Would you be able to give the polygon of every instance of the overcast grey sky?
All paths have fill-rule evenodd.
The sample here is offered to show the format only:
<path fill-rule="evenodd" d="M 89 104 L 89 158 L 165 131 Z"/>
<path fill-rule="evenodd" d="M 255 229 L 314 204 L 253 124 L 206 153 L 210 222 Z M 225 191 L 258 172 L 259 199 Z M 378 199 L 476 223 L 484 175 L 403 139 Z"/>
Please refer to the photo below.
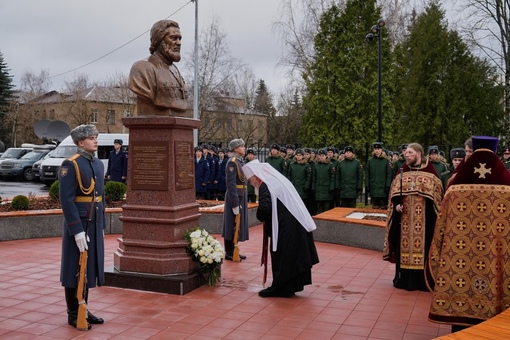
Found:
<path fill-rule="evenodd" d="M 3 0 L 0 13 L 0 49 L 17 86 L 23 73 L 30 71 L 37 75 L 43 70 L 49 70 L 50 77 L 67 72 L 87 64 L 116 49 L 142 34 L 139 38 L 109 55 L 89 65 L 67 74 L 52 78 L 52 89 L 60 90 L 65 80 L 69 81 L 82 74 L 86 74 L 91 82 L 102 81 L 118 72 L 128 74 L 133 63 L 149 55 L 149 35 L 148 31 L 156 21 L 167 18 L 177 21 L 180 25 L 183 36 L 182 54 L 186 56 L 193 48 L 195 32 L 195 4 L 187 0 L 152 0 L 148 1 L 132 0 L 90 0 L 86 1 L 64 0 Z M 226 33 L 232 55 L 250 65 L 256 77 L 264 79 L 270 90 L 276 92 L 284 83 L 282 70 L 276 67 L 283 47 L 271 30 L 271 25 L 279 16 L 279 0 L 198 0 L 199 10 L 199 31 L 209 26 L 213 17 L 219 18 L 222 30 Z M 182 60 L 179 67 L 184 67 Z"/>

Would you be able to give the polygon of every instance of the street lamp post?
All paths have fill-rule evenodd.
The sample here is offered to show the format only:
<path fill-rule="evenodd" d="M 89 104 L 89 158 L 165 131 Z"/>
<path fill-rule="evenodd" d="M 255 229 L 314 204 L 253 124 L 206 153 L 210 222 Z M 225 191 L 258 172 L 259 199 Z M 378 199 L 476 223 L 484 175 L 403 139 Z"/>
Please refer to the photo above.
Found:
<path fill-rule="evenodd" d="M 378 40 L 378 141 L 382 143 L 382 55 L 381 32 L 381 28 L 385 26 L 385 20 L 381 18 L 377 21 L 377 24 L 371 27 L 371 32 L 368 33 L 365 38 L 366 40 L 371 41 L 375 38 L 379 39 Z"/>

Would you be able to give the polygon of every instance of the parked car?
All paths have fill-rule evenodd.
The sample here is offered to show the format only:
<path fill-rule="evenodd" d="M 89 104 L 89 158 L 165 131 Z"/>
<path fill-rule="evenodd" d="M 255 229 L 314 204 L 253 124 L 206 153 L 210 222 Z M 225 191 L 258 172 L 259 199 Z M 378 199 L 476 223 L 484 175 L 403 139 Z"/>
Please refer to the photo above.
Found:
<path fill-rule="evenodd" d="M 44 160 L 49 157 L 50 157 L 53 151 L 53 150 L 49 152 L 44 156 L 40 159 L 35 162 L 34 163 L 32 166 L 32 172 L 34 176 L 34 179 L 32 180 L 36 181 L 40 180 L 41 165 Z"/>
<path fill-rule="evenodd" d="M 16 178 L 23 179 L 27 181 L 30 181 L 34 179 L 34 175 L 32 169 L 33 164 L 49 153 L 49 150 L 35 150 L 25 154 L 21 158 L 17 159 L 11 159 L 3 161 L 0 165 L 0 178 L 4 179 L 7 178 Z"/>
<path fill-rule="evenodd" d="M 34 149 L 25 147 L 17 148 L 13 147 L 8 149 L 0 156 L 0 164 L 4 161 L 10 159 L 18 159 L 20 158 L 29 152 L 30 152 Z"/>

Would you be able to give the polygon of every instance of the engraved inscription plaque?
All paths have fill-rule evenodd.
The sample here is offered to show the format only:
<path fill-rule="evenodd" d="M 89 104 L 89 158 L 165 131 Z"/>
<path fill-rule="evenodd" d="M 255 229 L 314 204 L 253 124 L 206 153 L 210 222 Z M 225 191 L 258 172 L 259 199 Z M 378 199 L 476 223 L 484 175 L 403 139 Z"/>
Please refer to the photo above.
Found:
<path fill-rule="evenodd" d="M 195 184 L 194 179 L 193 145 L 192 142 L 185 142 L 187 141 L 179 142 L 175 141 L 175 189 L 178 190 L 193 189 Z"/>
<path fill-rule="evenodd" d="M 168 168 L 169 146 L 169 142 L 161 141 L 132 141 L 129 146 L 129 151 L 132 155 L 132 164 L 129 164 L 131 171 L 131 185 L 133 189 L 140 190 L 155 190 L 164 191 L 168 190 Z"/>

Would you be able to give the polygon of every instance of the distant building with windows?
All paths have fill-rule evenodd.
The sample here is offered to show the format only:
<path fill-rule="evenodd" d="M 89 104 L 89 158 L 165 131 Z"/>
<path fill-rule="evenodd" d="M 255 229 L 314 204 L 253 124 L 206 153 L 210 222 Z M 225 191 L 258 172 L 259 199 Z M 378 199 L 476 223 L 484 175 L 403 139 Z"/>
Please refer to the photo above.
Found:
<path fill-rule="evenodd" d="M 129 133 L 128 129 L 122 124 L 122 118 L 136 116 L 136 96 L 127 88 L 94 86 L 85 89 L 68 92 L 51 91 L 42 95 L 29 100 L 23 99 L 19 93 L 16 109 L 9 113 L 8 124 L 12 126 L 11 131 L 15 132 L 15 140 L 18 144 L 25 143 L 39 143 L 42 141 L 34 133 L 35 123 L 42 120 L 54 121 L 58 120 L 66 122 L 71 129 L 81 124 L 94 124 L 100 133 Z M 243 138 L 247 144 L 263 144 L 267 142 L 267 116 L 248 109 L 244 99 L 231 96 L 227 93 L 216 91 L 210 96 L 207 104 L 200 114 L 201 124 L 199 131 L 199 144 L 204 143 L 226 146 L 231 139 L 238 138 Z M 193 106 L 190 101 L 190 111 Z"/>

